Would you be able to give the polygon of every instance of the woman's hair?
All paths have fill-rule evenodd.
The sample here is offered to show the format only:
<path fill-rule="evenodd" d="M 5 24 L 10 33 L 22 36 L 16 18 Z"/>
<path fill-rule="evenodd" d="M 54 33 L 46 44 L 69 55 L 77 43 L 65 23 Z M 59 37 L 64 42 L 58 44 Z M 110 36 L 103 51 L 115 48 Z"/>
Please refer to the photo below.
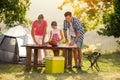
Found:
<path fill-rule="evenodd" d="M 41 13 L 38 17 L 38 19 L 44 19 L 43 13 L 42 15 Z"/>
<path fill-rule="evenodd" d="M 57 26 L 57 22 L 56 21 L 52 21 L 51 26 Z"/>
<path fill-rule="evenodd" d="M 64 16 L 67 17 L 68 16 L 72 16 L 72 13 L 70 11 L 66 11 L 68 12 L 65 12 Z"/>

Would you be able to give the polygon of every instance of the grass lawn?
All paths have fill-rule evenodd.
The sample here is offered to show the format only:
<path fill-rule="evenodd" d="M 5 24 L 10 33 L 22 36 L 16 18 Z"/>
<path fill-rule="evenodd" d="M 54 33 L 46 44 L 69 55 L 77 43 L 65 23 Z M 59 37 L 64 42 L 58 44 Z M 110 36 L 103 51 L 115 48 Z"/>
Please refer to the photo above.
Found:
<path fill-rule="evenodd" d="M 101 58 L 100 58 L 98 63 L 100 67 L 101 71 L 99 72 L 97 72 L 94 68 L 93 72 L 92 70 L 87 71 L 88 68 L 90 64 L 89 63 L 87 59 L 85 58 L 83 58 L 83 68 L 82 66 L 83 71 L 78 71 L 75 69 L 72 70 L 74 71 L 67 71 L 63 74 L 45 74 L 44 72 L 45 68 L 38 68 L 38 70 L 37 71 L 33 70 L 32 70 L 29 72 L 25 71 L 25 67 L 24 65 L 10 64 L 0 64 L 0 80 L 120 80 L 120 52 L 112 52 L 108 53 L 102 53 L 102 54 Z"/>

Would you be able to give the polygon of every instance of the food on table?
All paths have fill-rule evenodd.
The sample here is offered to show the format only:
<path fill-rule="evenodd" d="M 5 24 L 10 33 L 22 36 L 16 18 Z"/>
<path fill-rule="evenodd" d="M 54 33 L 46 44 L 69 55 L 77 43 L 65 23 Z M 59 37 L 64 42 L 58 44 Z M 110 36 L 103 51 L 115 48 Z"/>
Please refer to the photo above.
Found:
<path fill-rule="evenodd" d="M 57 42 L 52 40 L 50 41 L 47 42 L 47 43 L 52 46 L 57 46 Z"/>

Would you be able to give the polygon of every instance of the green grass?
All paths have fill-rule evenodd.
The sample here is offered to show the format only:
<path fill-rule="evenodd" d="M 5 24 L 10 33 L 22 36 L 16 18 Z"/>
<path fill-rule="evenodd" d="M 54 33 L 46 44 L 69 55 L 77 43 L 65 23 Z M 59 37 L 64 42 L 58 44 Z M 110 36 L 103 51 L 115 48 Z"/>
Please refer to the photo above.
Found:
<path fill-rule="evenodd" d="M 100 58 L 98 63 L 100 67 L 101 71 L 99 72 L 97 72 L 94 68 L 93 72 L 92 70 L 87 70 L 90 64 L 87 59 L 83 56 L 84 57 L 83 60 L 83 68 L 82 66 L 83 71 L 78 71 L 75 69 L 71 70 L 73 71 L 65 70 L 67 71 L 63 74 L 45 74 L 44 72 L 45 68 L 38 68 L 38 70 L 37 71 L 32 69 L 30 72 L 25 71 L 25 67 L 24 65 L 8 64 L 0 64 L 0 80 L 120 80 L 120 52 L 110 52 L 108 53 L 102 53 L 102 54 L 101 58 Z M 74 65 L 74 62 L 73 63 Z"/>

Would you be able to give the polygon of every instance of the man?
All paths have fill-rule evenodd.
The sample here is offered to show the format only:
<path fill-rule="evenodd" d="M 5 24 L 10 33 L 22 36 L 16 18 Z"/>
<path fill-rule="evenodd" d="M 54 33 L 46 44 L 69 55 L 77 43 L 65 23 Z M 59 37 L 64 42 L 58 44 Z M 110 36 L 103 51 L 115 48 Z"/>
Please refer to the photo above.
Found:
<path fill-rule="evenodd" d="M 64 17 L 65 15 L 64 26 L 63 30 L 64 32 L 65 42 L 69 42 L 68 41 L 67 31 L 69 30 L 69 32 L 70 40 L 71 40 L 69 44 L 70 46 L 74 46 L 75 44 L 80 48 L 78 49 L 73 50 L 75 64 L 76 65 L 72 67 L 74 68 L 81 69 L 82 63 L 81 65 L 82 54 L 81 50 L 83 41 L 84 33 L 84 31 L 79 20 L 80 19 L 78 19 L 74 17 L 73 17 L 71 12 L 67 11 L 66 13 L 65 11 Z"/>

